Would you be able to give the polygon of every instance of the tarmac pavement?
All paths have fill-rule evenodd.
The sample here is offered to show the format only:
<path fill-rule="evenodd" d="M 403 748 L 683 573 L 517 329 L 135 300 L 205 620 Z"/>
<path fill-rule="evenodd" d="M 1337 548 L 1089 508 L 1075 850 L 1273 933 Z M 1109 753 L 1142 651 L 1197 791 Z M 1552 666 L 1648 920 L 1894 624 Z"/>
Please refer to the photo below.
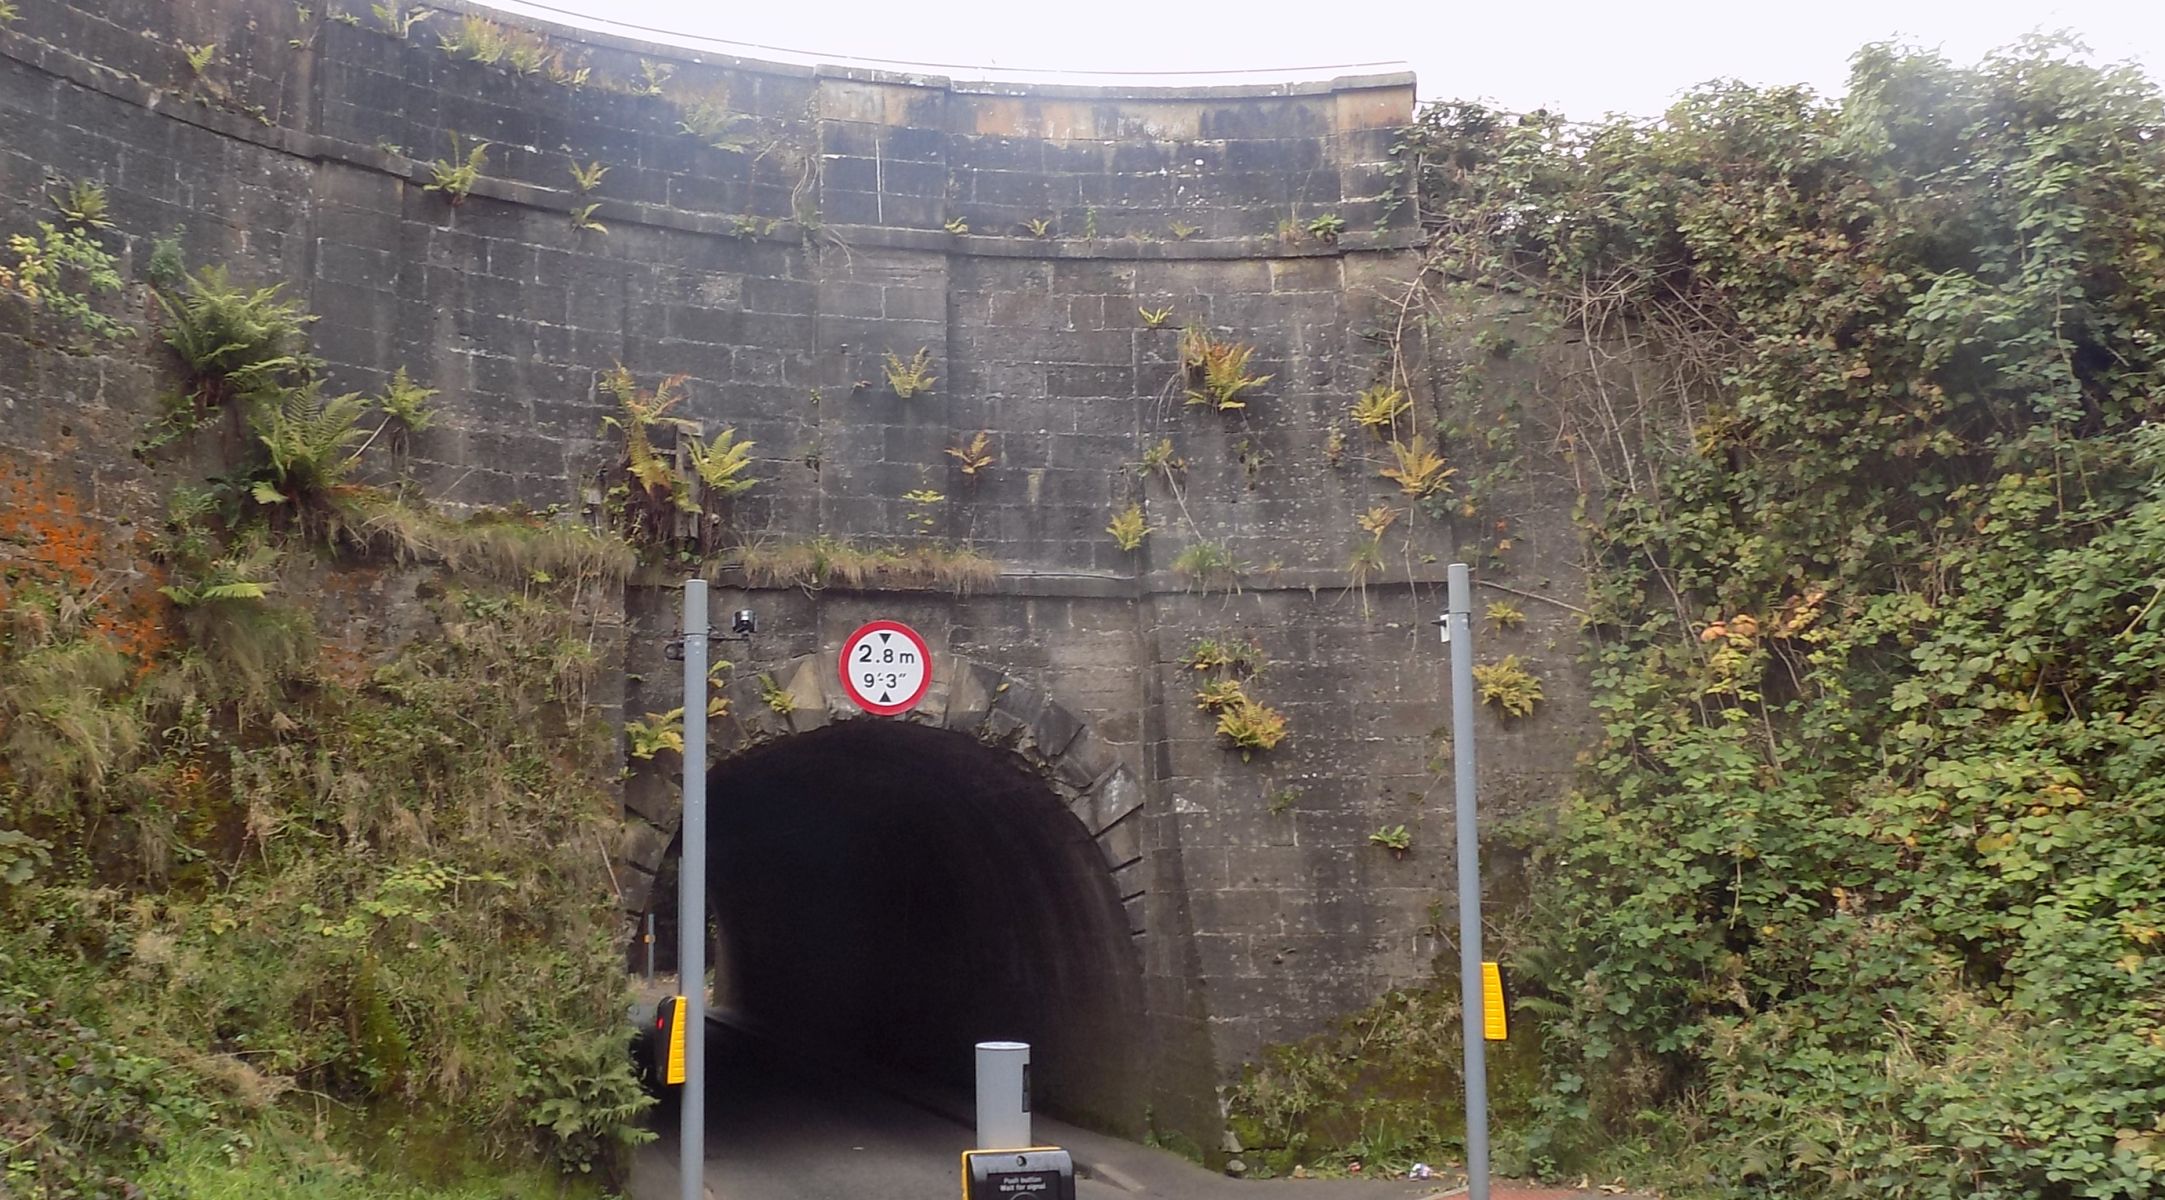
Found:
<path fill-rule="evenodd" d="M 960 1155 L 974 1143 L 968 1099 L 905 1081 L 865 1081 L 786 1054 L 779 1046 L 717 1024 L 710 1027 L 704 1187 L 717 1200 L 951 1200 L 959 1195 Z M 1172 1153 L 1068 1125 L 1037 1114 L 1032 1121 L 1036 1141 L 1069 1149 L 1078 1164 L 1078 1200 L 1441 1200 L 1466 1195 L 1463 1176 L 1439 1166 L 1436 1179 L 1232 1179 Z M 631 1200 L 679 1200 L 678 1108 L 667 1101 L 652 1118 L 661 1138 L 636 1152 L 627 1192 Z M 1635 1200 L 1624 1195 L 1497 1181 L 1491 1185 L 1494 1200 Z"/>

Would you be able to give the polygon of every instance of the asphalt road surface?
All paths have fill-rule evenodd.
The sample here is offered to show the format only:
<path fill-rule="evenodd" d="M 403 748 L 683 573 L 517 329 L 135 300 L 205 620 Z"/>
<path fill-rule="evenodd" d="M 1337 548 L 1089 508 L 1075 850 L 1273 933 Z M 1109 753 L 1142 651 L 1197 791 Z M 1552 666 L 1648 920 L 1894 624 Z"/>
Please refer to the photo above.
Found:
<path fill-rule="evenodd" d="M 714 1200 L 958 1200 L 960 1156 L 974 1141 L 966 1098 L 913 1086 L 878 1088 L 726 1026 L 710 1024 L 704 1186 Z M 1032 1122 L 1038 1142 L 1070 1148 L 1085 1176 L 1078 1179 L 1078 1200 L 1442 1200 L 1464 1195 L 1462 1177 L 1445 1170 L 1429 1181 L 1362 1179 L 1239 1181 L 1208 1171 L 1169 1153 L 1068 1126 L 1039 1116 Z M 632 1200 L 679 1200 L 679 1110 L 671 1099 L 654 1112 L 651 1123 L 661 1137 L 637 1152 L 627 1191 Z M 1496 1181 L 1495 1200 L 1626 1200 L 1631 1197 Z"/>
<path fill-rule="evenodd" d="M 972 1129 L 948 1117 L 788 1056 L 777 1048 L 721 1026 L 710 1026 L 705 1183 L 720 1200 L 950 1200 L 958 1195 L 960 1154 L 973 1145 Z M 652 1120 L 662 1138 L 638 1152 L 630 1187 L 633 1200 L 675 1200 L 679 1195 L 679 1109 L 667 1100 Z M 1089 1179 L 1078 1184 L 1078 1200 L 1113 1200 L 1125 1193 Z"/>

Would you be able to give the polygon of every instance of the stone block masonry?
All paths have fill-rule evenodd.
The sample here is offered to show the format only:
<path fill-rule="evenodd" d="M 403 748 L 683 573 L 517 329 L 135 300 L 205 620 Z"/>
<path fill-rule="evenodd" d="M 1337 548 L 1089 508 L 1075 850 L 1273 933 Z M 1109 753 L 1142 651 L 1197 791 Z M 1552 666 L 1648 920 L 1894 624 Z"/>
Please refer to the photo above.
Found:
<path fill-rule="evenodd" d="M 936 660 L 974 664 L 1032 698 L 1027 713 L 985 697 L 980 727 L 1063 745 L 1044 759 L 1114 868 L 1142 961 L 1161 1112 L 1209 1118 L 1209 1087 L 1267 1042 L 1298 1036 L 1425 972 L 1436 951 L 1428 907 L 1450 887 L 1449 773 L 1437 774 L 1442 658 L 1429 625 L 1464 522 L 1417 511 L 1377 471 L 1384 451 L 1344 419 L 1351 398 L 1387 375 L 1382 330 L 1420 264 L 1418 219 L 1391 171 L 1393 136 L 1413 115 L 1410 76 L 1203 89 L 1030 88 L 744 61 L 544 26 L 519 26 L 554 56 L 528 74 L 443 45 L 483 9 L 449 1 L 400 38 L 354 0 L 302 9 L 268 0 L 16 0 L 22 17 L 0 31 L 0 234 L 32 230 L 60 179 L 103 183 L 126 269 L 140 279 L 153 237 L 178 230 L 190 258 L 305 299 L 336 389 L 377 389 L 399 367 L 441 393 L 442 421 L 413 439 L 409 465 L 423 493 L 449 511 L 512 505 L 579 512 L 606 459 L 598 376 L 619 362 L 646 382 L 682 374 L 687 418 L 755 440 L 759 486 L 735 502 L 731 521 L 745 541 L 967 542 L 1000 563 L 1000 580 L 974 596 L 747 590 L 725 574 L 718 604 L 759 603 L 767 630 L 738 673 L 794 672 L 867 614 L 905 618 L 932 637 Z M 119 526 L 156 517 L 164 487 L 127 454 L 129 413 L 148 419 L 159 383 L 134 355 L 59 361 L 1 323 L 0 461 L 51 462 L 71 407 L 104 433 L 69 450 L 96 518 Z M 1566 700 L 1542 726 L 1503 727 L 1495 794 L 1533 805 L 1560 787 L 1578 731 L 1568 637 L 1544 609 L 1525 648 Z M 1196 707 L 1189 644 L 1206 637 L 1253 639 L 1267 661 L 1250 690 L 1290 718 L 1285 744 L 1243 760 Z M 1255 349 L 1249 372 L 1271 377 L 1239 411 L 1217 413 L 1185 403 L 1178 342 L 1189 325 Z M 659 575 L 632 589 L 619 669 L 626 712 L 671 707 L 659 648 L 675 604 Z M 1569 597 L 1575 583 L 1567 497 L 1532 483 L 1515 496 L 1540 564 L 1522 586 Z M 628 904 L 642 903 L 674 821 L 668 800 L 634 780 L 622 864 Z M 1389 564 L 1356 593 L 1345 572 L 1363 511 L 1397 506 Z M 482 177 L 459 205 L 425 185 L 475 142 L 487 142 Z M 924 352 L 936 383 L 907 400 L 888 387 L 886 365 Z M 1139 550 L 1121 551 L 1105 526 L 1136 503 L 1152 529 Z M 1198 580 L 1182 556 L 1201 543 L 1221 548 L 1234 570 Z M 1368 844 L 1372 830 L 1404 823 L 1415 840 L 1403 861 Z M 993 463 L 971 474 L 948 451 L 983 431 Z M 609 168 L 590 192 L 573 181 L 573 165 Z M 950 708 L 972 702 L 960 678 L 940 682 Z M 1138 465 L 1168 438 L 1178 466 Z M 216 46 L 199 74 L 181 47 Z M 1306 232 L 1322 216 L 1343 222 L 1335 237 Z"/>

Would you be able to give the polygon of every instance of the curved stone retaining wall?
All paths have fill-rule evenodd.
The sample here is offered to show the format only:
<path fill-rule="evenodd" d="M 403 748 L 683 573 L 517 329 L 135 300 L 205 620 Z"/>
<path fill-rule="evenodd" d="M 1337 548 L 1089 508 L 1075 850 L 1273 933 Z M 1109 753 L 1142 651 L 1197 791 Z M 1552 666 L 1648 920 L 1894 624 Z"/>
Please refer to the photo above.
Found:
<path fill-rule="evenodd" d="M 1298 1035 L 1427 970 L 1431 900 L 1449 892 L 1449 796 L 1434 769 L 1442 660 L 1426 624 L 1461 530 L 1426 516 L 1361 594 L 1346 585 L 1358 514 L 1397 495 L 1345 406 L 1384 372 L 1383 340 L 1418 262 L 1415 212 L 1395 191 L 1390 144 L 1413 110 L 1410 76 L 1212 89 L 1023 88 L 741 61 L 552 28 L 504 24 L 521 49 L 492 64 L 442 46 L 487 10 L 452 2 L 396 37 L 358 0 L 311 6 L 261 0 L 17 0 L 22 19 L 0 31 L 0 233 L 31 229 L 59 179 L 103 181 L 130 272 L 140 278 L 152 237 L 178 229 L 193 262 L 224 262 L 244 281 L 282 283 L 322 317 L 315 336 L 338 389 L 376 388 L 398 367 L 442 393 L 442 423 L 413 440 L 411 470 L 439 505 L 584 508 L 605 458 L 597 376 L 619 362 L 645 379 L 684 375 L 687 417 L 755 439 L 762 484 L 735 504 L 731 520 L 747 540 L 967 541 L 1001 563 L 1001 578 L 974 594 L 720 588 L 718 606 L 758 603 L 768 635 L 743 655 L 740 679 L 814 658 L 871 615 L 913 621 L 961 688 L 981 674 L 1026 690 L 1013 720 L 1088 726 L 1089 788 L 1115 778 L 1141 803 L 1107 829 L 1144 972 L 1160 1115 L 1194 1129 L 1208 1123 L 1209 1085 L 1266 1041 Z M 0 454 L 52 476 L 116 526 L 154 518 L 165 486 L 126 454 L 160 384 L 141 347 L 105 358 L 52 355 L 23 326 L 0 324 Z M 1286 744 L 1244 761 L 1194 706 L 1186 647 L 1203 636 L 1253 638 L 1269 662 L 1251 690 L 1291 718 Z M 1237 413 L 1189 407 L 1176 383 L 1178 330 L 1189 323 L 1256 348 L 1250 371 L 1272 377 Z M 658 577 L 630 590 L 621 660 L 627 711 L 670 708 L 671 669 L 659 656 L 675 604 Z M 1569 736 L 1496 726 L 1495 800 L 1535 801 L 1568 769 Z M 623 866 L 627 907 L 639 909 L 675 820 L 662 786 L 634 780 Z M 1568 505 L 1529 483 L 1521 557 L 1571 579 Z M 461 205 L 425 185 L 477 139 L 488 142 L 483 175 Z M 906 401 L 886 387 L 882 364 L 925 352 L 936 384 Z M 1207 540 L 1240 567 L 1205 586 L 1174 568 L 1182 551 Z M 1121 551 L 1105 526 L 1128 503 L 1142 503 L 1153 531 L 1138 552 Z M 1405 823 L 1417 850 L 1402 861 L 1368 844 L 1370 832 Z M 973 475 L 947 452 L 981 431 L 996 462 Z M 1566 614 L 1537 606 L 1528 637 L 1568 643 Z M 1178 469 L 1139 469 L 1147 448 L 1170 438 Z M 590 194 L 574 184 L 571 165 L 608 166 Z M 1557 677 L 1549 696 L 1569 712 L 1574 681 Z M 215 47 L 199 73 L 184 47 Z"/>

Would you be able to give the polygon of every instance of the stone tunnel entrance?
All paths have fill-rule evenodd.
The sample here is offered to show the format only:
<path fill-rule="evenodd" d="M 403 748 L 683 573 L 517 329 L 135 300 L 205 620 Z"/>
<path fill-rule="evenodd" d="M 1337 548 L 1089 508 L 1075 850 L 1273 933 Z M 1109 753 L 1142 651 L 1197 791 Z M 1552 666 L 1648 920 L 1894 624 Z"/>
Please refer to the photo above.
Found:
<path fill-rule="evenodd" d="M 1091 829 L 1068 808 L 1049 780 L 1014 753 L 952 729 L 884 720 L 848 720 L 758 745 L 722 762 L 710 774 L 710 907 L 716 931 L 716 1009 L 754 1032 L 833 1062 L 852 1062 L 966 1099 L 975 1041 L 1009 1039 L 1031 1042 L 1038 1109 L 1111 1130 L 1132 1130 L 1144 1106 L 1140 961 L 1112 874 Z"/>

